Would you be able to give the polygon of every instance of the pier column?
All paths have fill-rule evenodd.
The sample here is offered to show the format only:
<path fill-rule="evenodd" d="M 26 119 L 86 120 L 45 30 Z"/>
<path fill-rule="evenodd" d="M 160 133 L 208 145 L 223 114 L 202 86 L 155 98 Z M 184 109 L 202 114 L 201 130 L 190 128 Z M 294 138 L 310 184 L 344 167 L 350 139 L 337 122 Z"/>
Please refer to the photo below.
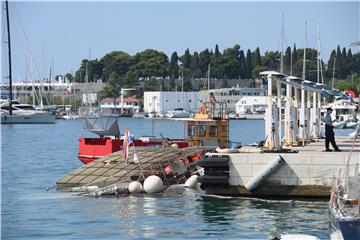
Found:
<path fill-rule="evenodd" d="M 317 94 L 318 93 L 314 92 L 312 94 L 313 99 L 312 103 L 311 116 L 311 125 L 310 123 L 311 129 L 311 137 L 314 139 L 318 138 L 317 131 L 317 113 L 316 115 L 317 109 L 317 102 L 316 97 L 317 99 Z"/>
<path fill-rule="evenodd" d="M 277 80 L 277 109 L 278 113 L 279 114 L 275 115 L 275 122 L 274 120 L 275 128 L 275 137 L 274 146 L 276 147 L 280 147 L 282 144 L 282 120 L 281 122 L 282 116 L 282 110 L 281 112 L 282 106 L 282 97 L 281 88 L 281 84 L 280 80 Z"/>
<path fill-rule="evenodd" d="M 322 97 L 321 93 L 317 93 L 317 101 L 316 116 L 317 132 L 317 136 L 320 137 L 321 135 L 321 111 L 322 107 L 321 98 Z"/>
<path fill-rule="evenodd" d="M 273 150 L 274 146 L 273 135 L 275 127 L 273 124 L 273 113 L 272 94 L 272 75 L 268 73 L 267 78 L 267 106 L 265 114 L 265 142 L 264 146 L 269 150 Z"/>
<path fill-rule="evenodd" d="M 310 95 L 311 93 L 308 89 L 306 92 L 306 101 L 305 118 L 305 140 L 309 140 L 310 138 L 310 132 L 312 127 L 310 119 L 311 100 Z"/>
<path fill-rule="evenodd" d="M 292 144 L 292 123 L 290 122 L 294 120 L 292 118 L 291 120 L 291 116 L 292 98 L 292 86 L 291 86 L 288 84 L 286 84 L 286 98 L 285 117 L 285 142 L 287 146 L 291 146 Z"/>
<path fill-rule="evenodd" d="M 295 87 L 294 88 L 294 107 L 292 112 L 293 114 L 293 123 L 292 136 L 293 142 L 297 142 L 298 141 L 299 129 L 299 88 Z"/>
<path fill-rule="evenodd" d="M 300 100 L 301 106 L 299 110 L 300 123 L 299 130 L 299 135 L 300 141 L 303 141 L 304 143 L 305 137 L 305 91 L 302 87 L 301 92 Z"/>

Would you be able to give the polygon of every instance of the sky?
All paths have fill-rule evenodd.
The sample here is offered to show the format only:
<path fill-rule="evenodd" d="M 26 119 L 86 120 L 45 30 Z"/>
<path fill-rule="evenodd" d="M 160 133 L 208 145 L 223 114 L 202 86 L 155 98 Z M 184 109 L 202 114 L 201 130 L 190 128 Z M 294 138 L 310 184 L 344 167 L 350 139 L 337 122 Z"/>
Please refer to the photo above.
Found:
<path fill-rule="evenodd" d="M 352 41 L 360 40 L 360 6 L 359 1 L 345 2 L 285 2 L 239 2 L 235 1 L 227 2 L 193 2 L 189 1 L 181 2 L 123 2 L 119 1 L 105 2 L 81 2 L 9 1 L 13 59 L 13 78 L 15 82 L 33 77 L 48 78 L 51 66 L 53 75 L 75 72 L 84 58 L 99 59 L 111 51 L 120 50 L 133 55 L 138 52 L 150 48 L 162 51 L 169 56 L 175 51 L 181 56 L 188 47 L 190 52 L 201 51 L 207 48 L 212 49 L 218 44 L 220 51 L 239 43 L 242 50 L 260 48 L 260 52 L 281 50 L 281 39 L 282 11 L 284 14 L 284 46 L 291 46 L 296 44 L 297 48 L 304 48 L 304 25 L 307 20 L 307 46 L 316 48 L 316 27 L 318 22 L 323 59 L 326 63 L 332 50 L 339 45 L 347 48 Z M 7 68 L 6 51 L 2 45 L 2 69 Z M 2 11 L 2 40 L 6 39 L 4 15 Z M 353 53 L 359 51 L 359 47 L 351 47 Z M 2 82 L 6 82 L 3 77 Z"/>

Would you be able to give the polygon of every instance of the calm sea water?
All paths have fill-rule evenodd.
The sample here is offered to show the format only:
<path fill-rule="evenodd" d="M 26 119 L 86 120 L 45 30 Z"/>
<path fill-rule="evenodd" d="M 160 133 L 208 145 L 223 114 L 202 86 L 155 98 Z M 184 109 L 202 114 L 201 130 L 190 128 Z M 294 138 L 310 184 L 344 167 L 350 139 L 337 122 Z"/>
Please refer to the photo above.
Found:
<path fill-rule="evenodd" d="M 185 190 L 181 187 L 175 188 L 160 194 L 150 195 L 127 196 L 116 198 L 97 198 L 81 197 L 66 193 L 59 193 L 54 191 L 44 192 L 45 187 L 52 185 L 60 178 L 72 170 L 82 165 L 77 159 L 79 137 L 93 136 L 82 128 L 80 121 L 59 121 L 52 125 L 1 125 L 1 239 L 116 239 L 139 238 L 181 238 L 244 239 L 268 239 L 280 233 L 303 233 L 315 235 L 323 239 L 329 239 L 329 230 L 327 220 L 327 202 L 298 202 L 286 201 L 274 202 L 250 199 L 234 198 L 218 198 L 203 196 L 203 191 Z M 184 124 L 179 121 L 155 121 L 143 119 L 119 119 L 121 131 L 127 126 L 135 136 L 148 135 L 163 133 L 164 136 L 181 138 L 184 134 Z M 247 144 L 261 139 L 264 132 L 264 121 L 247 120 L 245 121 L 230 121 L 231 141 Z"/>

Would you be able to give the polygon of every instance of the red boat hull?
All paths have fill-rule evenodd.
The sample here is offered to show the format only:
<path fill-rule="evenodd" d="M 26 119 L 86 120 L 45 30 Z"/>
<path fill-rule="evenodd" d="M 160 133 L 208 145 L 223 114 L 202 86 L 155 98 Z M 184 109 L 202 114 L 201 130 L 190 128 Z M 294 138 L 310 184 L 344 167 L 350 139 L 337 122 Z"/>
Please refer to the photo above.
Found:
<path fill-rule="evenodd" d="M 79 138 L 79 148 L 78 159 L 86 164 L 91 162 L 99 158 L 120 150 L 121 150 L 123 144 L 123 140 L 119 139 L 105 138 Z M 133 142 L 135 146 L 158 146 L 163 144 L 162 141 L 145 141 L 136 139 Z M 177 144 L 179 148 L 184 148 L 189 146 L 186 140 L 181 140 L 175 139 L 177 140 L 169 140 L 169 144 Z"/>

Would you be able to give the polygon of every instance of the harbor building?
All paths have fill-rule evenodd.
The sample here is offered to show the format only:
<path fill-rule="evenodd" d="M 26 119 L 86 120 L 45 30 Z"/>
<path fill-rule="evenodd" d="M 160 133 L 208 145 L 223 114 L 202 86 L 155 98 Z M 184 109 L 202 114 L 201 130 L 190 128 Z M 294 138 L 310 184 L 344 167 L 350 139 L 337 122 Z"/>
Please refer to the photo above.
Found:
<path fill-rule="evenodd" d="M 263 88 L 250 88 L 244 87 L 246 88 L 233 87 L 233 88 L 211 89 L 208 91 L 201 91 L 201 100 L 203 101 L 207 101 L 206 98 L 209 95 L 205 93 L 208 92 L 212 92 L 214 95 L 217 101 L 227 103 L 227 107 L 229 112 L 235 112 L 236 110 L 236 104 L 240 99 L 241 97 L 246 96 L 264 96 L 265 94 L 265 89 Z"/>
<path fill-rule="evenodd" d="M 144 92 L 144 113 L 165 113 L 174 109 L 182 108 L 184 110 L 188 112 L 196 112 L 200 106 L 202 102 L 206 102 L 209 101 L 209 94 L 213 93 L 217 101 L 227 103 L 228 111 L 235 113 L 236 109 L 236 103 L 244 96 L 264 96 L 266 91 L 262 88 L 223 88 L 221 89 L 216 89 L 204 90 L 197 92 L 163 92 L 159 91 L 149 92 Z"/>
<path fill-rule="evenodd" d="M 133 97 L 125 98 L 120 97 L 118 98 L 105 98 L 100 101 L 100 107 L 110 114 L 112 115 L 116 115 L 120 116 L 122 115 L 131 116 L 134 114 L 139 112 L 140 108 L 141 100 Z"/>
<path fill-rule="evenodd" d="M 201 100 L 199 92 L 177 92 L 155 91 L 150 92 L 144 92 L 144 113 L 165 113 L 172 110 L 181 108 L 188 112 L 196 112 L 201 104 Z"/>
<path fill-rule="evenodd" d="M 240 116 L 240 115 L 247 114 L 264 114 L 267 107 L 266 98 L 266 96 L 244 96 L 240 98 L 240 100 L 235 104 L 236 106 L 236 114 Z"/>

